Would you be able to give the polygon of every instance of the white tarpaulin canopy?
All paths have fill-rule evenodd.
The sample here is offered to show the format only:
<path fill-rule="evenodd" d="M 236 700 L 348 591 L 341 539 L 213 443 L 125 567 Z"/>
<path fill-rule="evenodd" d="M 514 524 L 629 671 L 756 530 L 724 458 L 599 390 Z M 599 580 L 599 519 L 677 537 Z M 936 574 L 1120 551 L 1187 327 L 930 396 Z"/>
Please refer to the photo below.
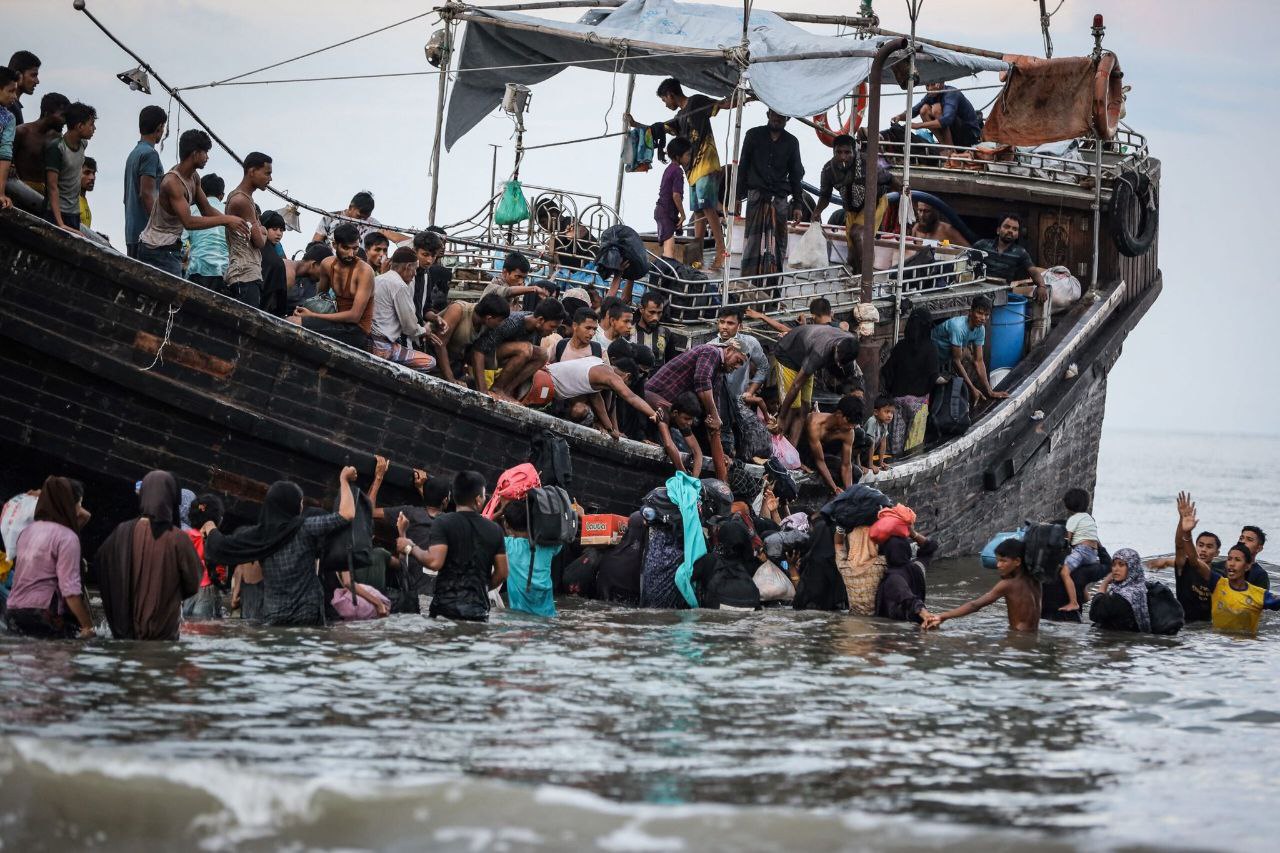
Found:
<path fill-rule="evenodd" d="M 736 85 L 741 71 L 742 12 L 739 8 L 660 0 L 631 0 L 614 10 L 593 10 L 576 22 L 554 21 L 517 13 L 468 8 L 460 17 L 468 23 L 459 51 L 458 77 L 450 99 L 445 142 L 449 148 L 500 104 L 506 83 L 532 84 L 544 81 L 573 64 L 610 72 L 675 77 L 691 89 L 722 98 Z M 783 20 L 771 11 L 752 11 L 748 27 L 750 85 L 757 97 L 776 112 L 791 116 L 811 116 L 823 112 L 855 90 L 868 77 L 874 52 L 886 38 L 860 39 L 818 35 Z M 1004 62 L 920 44 L 916 64 L 922 82 L 937 82 L 1008 67 Z M 778 61 L 760 61 L 772 57 L 854 51 L 867 55 Z M 885 82 L 894 82 L 890 62 L 885 65 Z"/>

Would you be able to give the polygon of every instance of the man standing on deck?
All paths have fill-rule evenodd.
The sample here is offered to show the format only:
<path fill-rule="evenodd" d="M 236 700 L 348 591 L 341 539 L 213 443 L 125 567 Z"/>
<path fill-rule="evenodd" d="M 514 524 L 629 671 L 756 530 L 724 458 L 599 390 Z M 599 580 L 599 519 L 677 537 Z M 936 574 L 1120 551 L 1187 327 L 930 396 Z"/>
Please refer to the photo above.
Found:
<path fill-rule="evenodd" d="M 769 109 L 767 125 L 748 130 L 743 140 L 738 176 L 738 197 L 746 199 L 745 232 L 741 271 L 743 277 L 780 273 L 785 266 L 788 238 L 788 219 L 798 221 L 802 218 L 803 199 L 802 180 L 804 172 L 798 139 L 784 129 L 789 118 Z"/>
<path fill-rule="evenodd" d="M 241 182 L 227 195 L 226 212 L 249 224 L 248 230 L 227 228 L 226 237 L 228 252 L 228 263 L 225 280 L 230 296 L 255 308 L 262 307 L 263 287 L 263 261 L 262 250 L 266 243 L 266 235 L 257 213 L 252 193 L 266 188 L 272 180 L 273 161 L 269 156 L 255 151 L 246 156 L 243 163 L 243 176 Z"/>
<path fill-rule="evenodd" d="M 720 163 L 711 120 L 720 110 L 731 107 L 730 99 L 716 100 L 704 95 L 685 96 L 679 81 L 674 78 L 667 78 L 658 86 L 657 95 L 668 109 L 677 111 L 676 116 L 662 126 L 666 133 L 688 139 L 694 148 L 688 174 L 690 189 L 689 208 L 695 219 L 695 237 L 701 246 L 705 238 L 707 225 L 710 225 L 715 244 L 716 258 L 710 270 L 717 271 L 721 269 L 726 253 L 718 206 L 720 193 Z M 647 127 L 626 112 L 623 119 L 630 127 L 641 129 Z"/>
<path fill-rule="evenodd" d="M 198 170 L 207 164 L 212 141 L 205 131 L 192 129 L 183 133 L 179 141 L 179 162 L 160 180 L 159 193 L 146 227 L 139 236 L 137 259 L 175 276 L 182 276 L 182 237 L 184 228 L 189 231 L 226 226 L 229 232 L 249 232 L 249 223 L 240 217 L 230 214 L 219 214 L 209 203 L 199 183 Z M 202 215 L 190 213 L 194 205 Z"/>
<path fill-rule="evenodd" d="M 65 96 L 51 91 L 41 98 L 39 119 L 16 128 L 13 143 L 13 173 L 7 187 L 19 205 L 30 212 L 38 214 L 43 210 L 44 196 L 46 192 L 46 178 L 44 164 L 44 151 L 46 146 L 61 135 L 65 126 L 65 110 L 71 103 Z"/>
<path fill-rule="evenodd" d="M 693 392 L 701 404 L 717 478 L 727 482 L 727 467 L 721 440 L 722 417 L 715 402 L 715 383 L 745 364 L 747 357 L 739 340 L 731 340 L 722 346 L 706 344 L 690 348 L 666 363 L 650 377 L 645 386 L 645 400 L 657 411 L 660 421 L 668 421 L 673 401 L 686 392 Z"/>
<path fill-rule="evenodd" d="M 8 108 L 15 118 L 17 125 L 24 124 L 23 106 L 20 99 L 22 95 L 32 95 L 39 84 L 39 73 L 41 66 L 41 60 L 34 54 L 25 50 L 19 50 L 12 55 L 7 66 L 19 76 L 18 85 L 18 99 Z"/>
<path fill-rule="evenodd" d="M 852 270 L 860 270 L 862 253 L 861 232 L 865 199 L 865 171 L 862 157 L 856 152 L 856 142 L 853 136 L 842 134 L 833 139 L 833 157 L 822 169 L 820 175 L 820 190 L 811 219 L 812 223 L 820 227 L 823 222 L 823 213 L 835 194 L 839 192 L 844 213 L 844 222 L 848 249 L 847 264 Z"/>
<path fill-rule="evenodd" d="M 139 236 L 146 226 L 157 198 L 160 183 L 164 173 L 160 158 L 155 146 L 164 135 L 167 118 L 165 111 L 157 105 L 148 105 L 141 110 L 138 120 L 140 138 L 126 160 L 124 172 L 125 243 L 129 257 L 137 258 Z"/>

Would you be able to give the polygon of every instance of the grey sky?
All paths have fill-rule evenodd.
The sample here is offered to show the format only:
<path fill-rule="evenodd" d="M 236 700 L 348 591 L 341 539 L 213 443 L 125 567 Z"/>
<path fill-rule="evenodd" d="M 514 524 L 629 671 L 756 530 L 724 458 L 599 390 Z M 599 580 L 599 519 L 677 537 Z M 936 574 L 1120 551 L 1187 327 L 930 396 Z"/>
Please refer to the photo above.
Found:
<path fill-rule="evenodd" d="M 1280 135 L 1280 122 L 1263 97 L 1280 64 L 1270 39 L 1280 22 L 1276 5 L 1262 0 L 1223 0 L 1208 7 L 1179 0 L 1068 0 L 1053 22 L 1058 55 L 1087 53 L 1089 18 L 1097 10 L 1107 17 L 1107 44 L 1121 59 L 1131 92 L 1127 122 L 1148 136 L 1164 164 L 1160 250 L 1166 293 L 1129 341 L 1111 379 L 1107 425 L 1215 432 L 1280 432 L 1280 401 L 1266 334 L 1280 309 L 1276 265 L 1267 259 L 1269 195 L 1277 190 L 1274 168 L 1261 152 Z M 409 77 L 389 80 L 230 87 L 190 92 L 191 103 L 239 154 L 259 149 L 275 157 L 276 185 L 317 206 L 340 209 L 358 189 L 373 190 L 381 221 L 412 226 L 427 224 L 429 158 L 436 89 L 435 77 Z M 393 0 L 275 0 L 90 0 L 90 9 L 174 85 L 189 86 L 231 76 L 411 16 L 431 4 Z M 98 133 L 89 149 L 101 168 L 92 203 L 95 225 L 119 243 L 122 230 L 121 171 L 136 136 L 136 114 L 147 103 L 169 104 L 155 86 L 151 98 L 129 91 L 113 77 L 133 63 L 66 0 L 4 0 L 5 37 L 0 53 L 26 48 L 43 58 L 42 85 L 25 109 L 34 118 L 40 94 L 55 90 L 99 109 Z M 619 129 L 626 80 L 606 72 L 570 71 L 534 89 L 528 144 L 603 134 Z M 1042 54 L 1036 5 L 1028 0 L 925 0 L 920 33 L 1012 53 Z M 250 79 L 429 70 L 421 49 L 437 23 L 428 18 Z M 442 167 L 441 222 L 456 221 L 483 206 L 489 189 L 490 143 L 499 144 L 499 181 L 511 165 L 511 124 L 493 115 L 457 145 Z M 526 182 L 595 192 L 612 199 L 619 141 L 611 139 L 528 153 L 521 171 Z M 627 177 L 623 213 L 634 225 L 649 227 L 660 172 Z M 653 93 L 658 79 L 641 77 L 633 112 L 650 122 L 665 116 Z M 760 7 L 849 14 L 855 1 L 761 2 Z M 806 169 L 815 179 L 826 150 L 800 126 Z M 905 29 L 904 3 L 879 0 L 875 6 L 886 26 Z M 239 169 L 216 149 L 208 168 L 235 184 Z M 745 126 L 763 122 L 763 106 L 749 107 Z M 175 160 L 176 135 L 161 152 L 166 166 Z M 899 112 L 904 96 L 894 92 L 884 106 Z M 184 114 L 170 132 L 195 126 Z M 304 239 L 291 234 L 287 246 L 299 249 Z M 977 91 L 971 97 L 979 108 L 989 99 Z M 303 215 L 307 237 L 317 217 Z"/>

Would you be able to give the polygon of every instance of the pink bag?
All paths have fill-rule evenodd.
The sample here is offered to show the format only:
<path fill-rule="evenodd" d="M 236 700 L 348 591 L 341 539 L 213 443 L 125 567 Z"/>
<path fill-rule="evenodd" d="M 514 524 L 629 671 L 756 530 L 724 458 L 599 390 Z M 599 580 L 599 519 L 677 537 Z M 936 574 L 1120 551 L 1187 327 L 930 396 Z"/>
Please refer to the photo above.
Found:
<path fill-rule="evenodd" d="M 869 538 L 879 546 L 894 536 L 909 537 L 911 528 L 917 518 L 913 510 L 903 504 L 897 504 L 879 511 L 877 521 L 872 524 L 869 531 Z"/>
<path fill-rule="evenodd" d="M 788 470 L 797 470 L 803 467 L 798 452 L 784 434 L 771 435 L 772 455 Z"/>
<path fill-rule="evenodd" d="M 372 603 L 358 595 L 354 597 L 350 591 L 344 588 L 339 588 L 334 591 L 331 603 L 334 609 L 343 621 L 355 621 L 372 620 L 378 618 L 376 609 Z M 362 584 L 355 584 L 358 589 L 376 598 L 389 609 L 390 601 L 375 588 Z"/>
<path fill-rule="evenodd" d="M 516 501 L 523 499 L 531 489 L 540 488 L 542 484 L 537 470 L 531 463 L 523 463 L 503 472 L 499 478 L 495 489 L 482 514 L 486 518 L 492 520 L 496 516 L 501 500 Z"/>

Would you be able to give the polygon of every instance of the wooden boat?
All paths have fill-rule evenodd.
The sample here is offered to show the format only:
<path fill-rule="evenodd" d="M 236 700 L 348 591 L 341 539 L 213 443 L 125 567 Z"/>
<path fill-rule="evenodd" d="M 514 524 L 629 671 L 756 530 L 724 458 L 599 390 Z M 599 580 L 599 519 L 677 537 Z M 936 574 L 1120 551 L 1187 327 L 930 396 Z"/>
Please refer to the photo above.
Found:
<path fill-rule="evenodd" d="M 628 440 L 614 442 L 598 432 L 421 375 L 317 335 L 62 231 L 19 211 L 0 211 L 0 443 L 9 456 L 0 488 L 29 489 L 51 470 L 92 479 L 126 515 L 133 511 L 133 484 L 150 468 L 172 469 L 188 488 L 226 493 L 232 513 L 247 515 L 274 479 L 293 478 L 312 498 L 332 498 L 339 466 L 353 463 L 368 477 L 375 452 L 393 457 L 383 502 L 408 499 L 413 465 L 439 475 L 476 468 L 492 482 L 502 470 L 527 458 L 530 437 L 548 429 L 568 438 L 575 466 L 574 493 L 584 507 L 628 514 L 671 470 L 657 448 Z M 1011 397 L 983 411 L 966 434 L 902 460 L 873 484 L 913 507 L 948 555 L 977 553 L 993 531 L 1011 528 L 1027 517 L 1053 516 L 1067 487 L 1093 488 L 1108 373 L 1128 336 L 1162 288 L 1155 244 L 1131 258 L 1099 236 L 1109 230 L 1116 183 L 1140 172 L 1158 194 L 1160 163 L 1147 155 L 1145 140 L 1127 130 L 1104 146 L 1095 144 L 1096 170 L 1037 156 L 1029 167 L 1010 161 L 953 166 L 949 152 L 886 151 L 897 172 L 911 162 L 911 188 L 946 195 L 959 214 L 989 220 L 1015 203 L 1029 222 L 1029 247 L 1043 265 L 1061 264 L 1096 287 L 1050 325 L 1037 316 L 1030 325 L 1032 343 L 1003 385 Z M 871 301 L 881 318 L 861 344 L 871 383 L 898 330 L 903 295 L 941 317 L 963 313 L 975 292 L 1005 302 L 1009 288 L 973 273 L 964 257 L 951 252 L 945 268 L 908 280 L 866 264 L 860 284 L 837 265 L 816 272 L 789 274 L 779 291 L 760 295 L 758 283 L 725 280 L 719 298 L 794 311 L 814 295 L 830 295 L 837 309 Z M 474 280 L 491 272 L 493 245 L 463 238 L 455 243 L 478 256 Z M 677 341 L 698 342 L 712 330 L 695 322 L 674 331 Z M 824 499 L 812 483 L 803 497 L 813 505 Z M 876 63 L 888 59 L 891 43 L 878 52 Z"/>

